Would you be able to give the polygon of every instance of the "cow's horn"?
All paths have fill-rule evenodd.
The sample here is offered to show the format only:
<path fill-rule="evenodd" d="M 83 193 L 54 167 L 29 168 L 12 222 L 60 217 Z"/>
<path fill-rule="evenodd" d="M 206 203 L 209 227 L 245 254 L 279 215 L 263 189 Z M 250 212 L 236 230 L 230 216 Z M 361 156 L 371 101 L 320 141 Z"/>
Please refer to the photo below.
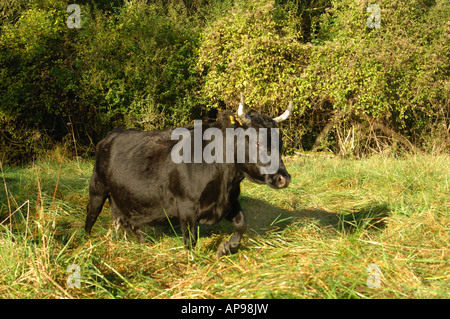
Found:
<path fill-rule="evenodd" d="M 291 100 L 289 103 L 288 109 L 281 115 L 272 119 L 277 123 L 279 123 L 287 119 L 292 113 L 293 102 Z"/>
<path fill-rule="evenodd" d="M 245 108 L 244 98 L 242 92 L 240 95 L 240 102 L 239 107 L 237 113 L 238 116 L 243 122 L 248 123 L 251 119 L 251 117 L 247 115 Z"/>

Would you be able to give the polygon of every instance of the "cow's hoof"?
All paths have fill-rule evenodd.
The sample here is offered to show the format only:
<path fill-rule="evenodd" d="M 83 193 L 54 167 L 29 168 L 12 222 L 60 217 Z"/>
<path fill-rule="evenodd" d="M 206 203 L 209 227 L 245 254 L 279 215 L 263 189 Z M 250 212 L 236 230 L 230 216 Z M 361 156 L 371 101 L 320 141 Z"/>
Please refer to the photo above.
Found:
<path fill-rule="evenodd" d="M 218 259 L 219 259 L 223 256 L 233 254 L 238 252 L 240 245 L 239 243 L 233 243 L 228 241 L 224 241 L 219 247 L 218 252 Z"/>
<path fill-rule="evenodd" d="M 218 253 L 218 259 L 226 255 L 229 255 L 231 253 L 229 249 L 228 244 L 226 241 L 219 246 Z"/>

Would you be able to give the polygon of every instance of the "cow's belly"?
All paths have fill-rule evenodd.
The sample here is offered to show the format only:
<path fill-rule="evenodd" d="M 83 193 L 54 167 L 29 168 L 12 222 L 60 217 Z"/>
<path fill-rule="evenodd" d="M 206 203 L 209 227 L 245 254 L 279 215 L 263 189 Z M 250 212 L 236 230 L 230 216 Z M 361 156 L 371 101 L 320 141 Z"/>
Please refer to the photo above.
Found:
<path fill-rule="evenodd" d="M 161 201 L 159 196 L 149 195 L 143 198 L 138 198 L 126 193 L 126 191 L 117 193 L 117 192 L 110 194 L 110 198 L 112 214 L 114 219 L 125 221 L 134 227 L 148 224 L 151 225 L 164 224 L 178 216 L 176 209 L 171 200 Z"/>

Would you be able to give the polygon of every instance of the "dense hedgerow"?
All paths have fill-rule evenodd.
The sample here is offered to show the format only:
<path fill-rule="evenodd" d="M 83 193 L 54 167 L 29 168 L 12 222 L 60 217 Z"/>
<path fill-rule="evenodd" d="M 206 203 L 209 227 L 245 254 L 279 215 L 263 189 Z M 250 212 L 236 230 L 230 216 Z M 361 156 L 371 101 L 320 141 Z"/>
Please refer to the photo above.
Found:
<path fill-rule="evenodd" d="M 294 116 L 282 126 L 287 150 L 295 148 L 306 150 L 328 149 L 343 154 L 358 154 L 397 148 L 448 151 L 450 106 L 449 56 L 450 48 L 450 4 L 443 0 L 377 1 L 380 11 L 380 27 L 372 29 L 367 26 L 369 1 L 339 1 L 323 0 L 302 2 L 281 0 L 174 1 L 80 1 L 82 23 L 80 30 L 67 28 L 67 3 L 61 0 L 39 1 L 2 1 L 0 19 L 0 146 L 4 159 L 29 160 L 37 153 L 60 143 L 91 154 L 97 141 L 115 126 L 155 129 L 186 124 L 195 119 L 207 117 L 211 108 L 235 109 L 240 92 L 244 93 L 248 106 L 275 116 L 284 109 L 291 98 L 294 102 Z"/>

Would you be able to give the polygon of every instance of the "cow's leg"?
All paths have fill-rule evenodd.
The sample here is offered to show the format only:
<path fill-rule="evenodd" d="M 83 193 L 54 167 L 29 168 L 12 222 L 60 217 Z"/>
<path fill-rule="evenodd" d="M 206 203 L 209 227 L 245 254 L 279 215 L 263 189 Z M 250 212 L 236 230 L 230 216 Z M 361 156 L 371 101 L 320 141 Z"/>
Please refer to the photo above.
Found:
<path fill-rule="evenodd" d="M 103 183 L 99 181 L 95 173 L 94 173 L 90 182 L 89 191 L 89 202 L 87 206 L 87 214 L 85 226 L 85 229 L 88 234 L 90 234 L 92 228 L 97 218 L 101 211 L 105 201 L 108 196 L 106 188 Z"/>
<path fill-rule="evenodd" d="M 121 226 L 126 230 L 125 239 L 127 234 L 129 234 L 135 236 L 140 244 L 144 244 L 145 242 L 145 237 L 146 235 L 144 230 L 144 226 L 134 226 L 127 222 L 126 222 L 119 220 L 118 222 L 119 226 Z M 119 227 L 116 227 L 116 232 L 118 228 Z"/>
<path fill-rule="evenodd" d="M 240 243 L 242 236 L 245 232 L 247 228 L 247 225 L 244 213 L 243 212 L 239 204 L 239 209 L 238 213 L 231 217 L 226 218 L 231 221 L 234 226 L 234 232 L 230 238 L 230 239 L 221 244 L 218 251 L 218 259 L 224 255 L 232 254 L 237 252 L 240 246 Z"/>
<path fill-rule="evenodd" d="M 138 240 L 140 244 L 144 244 L 145 242 L 146 233 L 145 232 L 145 227 L 143 226 L 135 226 L 134 229 L 134 233 Z"/>
<path fill-rule="evenodd" d="M 180 221 L 181 229 L 183 237 L 185 247 L 188 249 L 195 247 L 197 238 L 196 233 L 195 227 L 196 225 L 195 219 L 188 218 L 186 219 L 181 219 Z"/>
<path fill-rule="evenodd" d="M 179 219 L 182 233 L 185 247 L 188 249 L 195 247 L 197 238 L 196 237 L 196 227 L 195 209 L 193 203 L 187 202 L 183 204 L 178 206 L 179 214 Z"/>
<path fill-rule="evenodd" d="M 116 233 L 120 226 L 124 228 L 126 232 L 125 239 L 127 234 L 134 235 L 142 245 L 145 241 L 145 225 L 140 225 L 138 226 L 131 223 L 127 217 L 120 209 L 117 205 L 112 196 L 110 198 L 111 207 L 111 211 L 114 221 Z"/>

